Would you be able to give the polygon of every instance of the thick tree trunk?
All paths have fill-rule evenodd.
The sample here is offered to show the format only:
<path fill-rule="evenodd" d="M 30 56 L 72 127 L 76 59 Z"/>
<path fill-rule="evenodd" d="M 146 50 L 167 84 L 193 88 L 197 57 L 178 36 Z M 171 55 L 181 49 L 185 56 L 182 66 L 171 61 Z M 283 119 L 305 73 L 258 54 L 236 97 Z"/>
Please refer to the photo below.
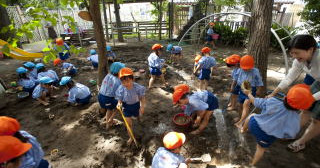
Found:
<path fill-rule="evenodd" d="M 102 84 L 101 83 L 104 77 L 107 73 L 108 69 L 106 68 L 108 67 L 107 64 L 105 46 L 106 48 L 106 42 L 104 38 L 103 25 L 102 27 L 101 15 L 99 5 L 99 0 L 90 0 L 89 10 L 90 10 L 91 17 L 93 21 L 93 23 L 98 50 L 99 59 L 98 74 L 98 84 Z"/>
<path fill-rule="evenodd" d="M 113 0 L 114 4 L 115 13 L 116 21 L 116 26 L 117 28 L 121 28 L 121 20 L 119 11 L 120 7 L 117 1 L 118 0 Z M 118 41 L 120 42 L 124 42 L 122 31 L 123 30 L 119 29 L 117 30 L 118 34 Z"/>
<path fill-rule="evenodd" d="M 104 15 L 105 26 L 105 30 L 106 34 L 105 32 L 106 37 L 106 41 L 109 42 L 108 26 L 107 15 L 107 13 L 105 5 L 105 0 L 102 0 L 103 11 Z"/>
<path fill-rule="evenodd" d="M 7 12 L 6 8 L 0 5 L 0 31 L 3 27 L 7 27 L 6 26 L 10 25 L 10 19 Z M 5 33 L 1 34 L 0 32 L 0 39 L 7 41 L 10 36 L 10 34 L 9 33 Z"/>
<path fill-rule="evenodd" d="M 252 16 L 251 18 L 249 35 L 248 54 L 249 54 L 255 57 L 256 66 L 259 70 L 261 74 L 264 84 L 263 94 L 264 92 L 265 94 L 267 82 L 266 84 L 268 60 L 269 47 L 271 31 L 270 32 L 272 21 L 272 16 L 273 0 L 253 0 Z"/>

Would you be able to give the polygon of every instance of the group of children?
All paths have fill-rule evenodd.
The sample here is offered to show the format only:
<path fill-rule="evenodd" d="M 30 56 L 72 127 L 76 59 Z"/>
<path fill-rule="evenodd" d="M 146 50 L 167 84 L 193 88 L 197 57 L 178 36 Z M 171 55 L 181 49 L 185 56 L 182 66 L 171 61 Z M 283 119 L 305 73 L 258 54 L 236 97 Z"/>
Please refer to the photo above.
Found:
<path fill-rule="evenodd" d="M 299 84 L 290 89 L 285 99 L 269 98 L 264 99 L 255 97 L 263 86 L 262 78 L 258 69 L 254 67 L 254 57 L 249 55 L 241 56 L 235 54 L 226 58 L 225 62 L 227 66 L 233 69 L 231 76 L 233 80 L 230 89 L 230 102 L 228 105 L 228 110 L 236 109 L 237 105 L 237 100 L 240 105 L 239 110 L 239 119 L 234 123 L 243 133 L 248 130 L 256 137 L 257 143 L 257 149 L 251 165 L 255 165 L 261 158 L 265 150 L 277 139 L 294 138 L 300 129 L 300 119 L 297 111 L 310 108 L 314 100 L 308 86 Z M 133 120 L 144 114 L 145 104 L 145 87 L 139 84 L 134 82 L 133 71 L 120 62 L 114 62 L 115 58 L 115 54 L 111 51 L 111 47 L 107 45 L 108 59 L 112 61 L 109 72 L 103 80 L 99 91 L 98 98 L 102 113 L 106 113 L 105 119 L 107 128 L 110 128 L 114 123 L 114 118 L 117 109 L 122 110 L 125 118 L 131 129 L 133 128 Z M 207 90 L 208 83 L 213 72 L 216 64 L 215 58 L 210 55 L 211 50 L 208 46 L 201 49 L 201 55 L 196 55 L 193 74 L 197 76 L 200 81 L 199 91 L 191 92 L 190 86 L 183 84 L 177 85 L 174 89 L 172 97 L 174 105 L 179 105 L 184 109 L 184 113 L 192 118 L 192 126 L 194 129 L 191 134 L 199 134 L 206 128 L 213 113 L 219 107 L 218 98 L 211 92 Z M 71 77 L 77 73 L 76 68 L 71 64 L 66 62 L 67 59 L 59 58 L 53 61 L 55 66 L 60 66 L 67 71 L 68 76 L 63 76 L 60 81 L 57 74 L 52 70 L 46 70 L 44 65 L 41 63 L 35 65 L 31 62 L 27 62 L 17 69 L 19 76 L 19 85 L 23 86 L 23 90 L 32 93 L 32 97 L 38 100 L 44 105 L 48 105 L 48 99 L 53 97 L 52 92 L 59 85 L 68 87 L 69 93 L 68 102 L 82 105 L 90 102 L 91 94 L 89 88 L 81 84 L 74 82 Z M 155 168 L 186 166 L 191 161 L 185 159 L 179 154 L 180 150 L 186 139 L 184 133 L 170 132 L 164 136 L 163 140 L 164 146 L 158 149 L 152 161 L 152 167 Z M 148 63 L 150 72 L 149 89 L 151 89 L 156 77 L 160 77 L 164 85 L 167 85 L 161 70 L 164 66 L 165 60 L 160 58 L 164 47 L 160 44 L 155 44 L 151 47 L 152 51 L 148 58 Z M 167 50 L 175 61 L 182 58 L 182 49 L 173 45 L 169 44 Z M 95 50 L 90 50 L 90 55 L 88 58 L 92 63 L 93 67 L 98 67 L 98 57 Z M 252 115 L 248 116 L 251 103 L 262 110 L 261 114 Z M 19 142 L 21 146 L 25 146 L 25 153 L 30 145 Z M 132 144 L 133 140 L 129 134 L 128 144 Z M 250 87 L 244 87 L 244 83 L 248 83 Z M 308 100 L 306 104 L 304 100 Z"/>

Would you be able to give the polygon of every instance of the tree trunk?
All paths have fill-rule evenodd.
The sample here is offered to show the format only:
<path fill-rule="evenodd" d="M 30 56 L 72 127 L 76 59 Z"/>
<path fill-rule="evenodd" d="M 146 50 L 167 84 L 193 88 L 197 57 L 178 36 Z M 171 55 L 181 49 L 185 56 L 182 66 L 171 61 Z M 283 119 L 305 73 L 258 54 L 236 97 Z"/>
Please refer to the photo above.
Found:
<path fill-rule="evenodd" d="M 105 32 L 106 37 L 106 41 L 109 42 L 108 26 L 107 15 L 107 13 L 105 5 L 105 0 L 102 0 L 103 11 L 104 15 L 105 26 L 105 30 L 106 34 Z"/>
<path fill-rule="evenodd" d="M 272 21 L 272 16 L 273 0 L 254 0 L 253 2 L 252 15 L 250 23 L 249 35 L 248 54 L 249 54 L 255 57 L 256 66 L 259 70 L 263 80 L 264 86 L 262 91 L 264 91 L 261 93 L 266 93 L 267 83 L 266 83 L 268 60 L 269 47 L 271 31 L 270 32 Z"/>
<path fill-rule="evenodd" d="M 158 15 L 159 19 L 159 32 L 158 37 L 160 41 L 162 39 L 161 34 L 162 36 L 162 3 L 164 3 L 160 0 L 159 3 L 159 17 Z"/>
<path fill-rule="evenodd" d="M 119 11 L 120 7 L 117 1 L 118 0 L 113 0 L 114 4 L 115 13 L 116 21 L 116 26 L 117 28 L 121 28 L 121 20 Z M 118 41 L 120 42 L 124 42 L 122 31 L 121 29 L 117 29 L 118 35 Z"/>
<path fill-rule="evenodd" d="M 90 0 L 89 10 L 90 10 L 91 17 L 93 21 L 93 23 L 98 50 L 99 59 L 98 74 L 98 84 L 100 84 L 107 73 L 108 69 L 107 70 L 108 65 L 107 64 L 105 47 L 106 47 L 106 42 L 104 38 L 103 25 L 102 27 L 101 15 L 99 5 L 99 0 Z"/>
<path fill-rule="evenodd" d="M 7 12 L 6 8 L 0 5 L 0 30 L 4 27 L 8 26 L 9 24 L 10 26 L 10 19 Z M 11 35 L 8 32 L 6 33 L 1 34 L 0 32 L 0 39 L 7 41 L 10 36 Z"/>

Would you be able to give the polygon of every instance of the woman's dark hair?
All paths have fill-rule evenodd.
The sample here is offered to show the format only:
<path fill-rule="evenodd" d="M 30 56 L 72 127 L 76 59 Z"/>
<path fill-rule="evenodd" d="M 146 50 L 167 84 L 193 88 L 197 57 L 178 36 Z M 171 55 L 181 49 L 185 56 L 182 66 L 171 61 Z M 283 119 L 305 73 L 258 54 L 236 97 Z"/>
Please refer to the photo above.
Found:
<path fill-rule="evenodd" d="M 19 74 L 19 78 L 26 79 L 30 79 L 28 78 L 26 73 L 21 73 L 23 74 Z"/>
<path fill-rule="evenodd" d="M 122 81 L 129 79 L 133 79 L 132 80 L 134 79 L 133 75 L 128 75 L 130 76 L 124 76 L 119 79 Z"/>
<path fill-rule="evenodd" d="M 287 44 L 288 49 L 289 51 L 293 48 L 305 50 L 310 50 L 308 49 L 312 48 L 316 49 L 317 47 L 317 43 L 313 36 L 305 34 L 303 35 L 297 35 L 292 38 Z"/>
<path fill-rule="evenodd" d="M 299 111 L 299 110 L 294 108 L 288 104 L 286 96 L 283 100 L 284 105 L 288 110 Z"/>
<path fill-rule="evenodd" d="M 13 136 L 20 140 L 21 142 L 26 143 L 28 142 L 29 138 L 24 137 L 18 130 Z"/>
<path fill-rule="evenodd" d="M 37 70 L 38 73 L 43 72 L 47 71 L 46 70 L 46 68 L 44 67 L 41 68 Z"/>

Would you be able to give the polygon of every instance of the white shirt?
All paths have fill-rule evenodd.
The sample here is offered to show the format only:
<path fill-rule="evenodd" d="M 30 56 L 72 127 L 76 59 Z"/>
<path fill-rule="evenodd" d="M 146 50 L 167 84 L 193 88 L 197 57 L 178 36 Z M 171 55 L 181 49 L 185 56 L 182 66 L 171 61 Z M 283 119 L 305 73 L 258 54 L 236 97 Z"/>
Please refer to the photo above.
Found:
<path fill-rule="evenodd" d="M 75 86 L 70 89 L 69 92 L 68 102 L 73 103 L 77 102 L 76 101 L 76 99 L 83 99 L 87 97 L 91 94 L 90 89 L 86 86 L 82 84 L 78 83 L 76 83 Z"/>
<path fill-rule="evenodd" d="M 306 62 L 300 62 L 296 59 L 294 60 L 291 68 L 286 76 L 280 83 L 278 86 L 281 90 L 288 88 L 293 82 L 296 78 L 298 78 L 302 71 L 312 76 L 316 81 L 320 81 L 320 53 L 318 48 L 313 55 L 312 58 L 311 62 L 309 64 Z M 313 94 L 313 95 L 316 100 L 320 100 L 320 91 Z"/>

